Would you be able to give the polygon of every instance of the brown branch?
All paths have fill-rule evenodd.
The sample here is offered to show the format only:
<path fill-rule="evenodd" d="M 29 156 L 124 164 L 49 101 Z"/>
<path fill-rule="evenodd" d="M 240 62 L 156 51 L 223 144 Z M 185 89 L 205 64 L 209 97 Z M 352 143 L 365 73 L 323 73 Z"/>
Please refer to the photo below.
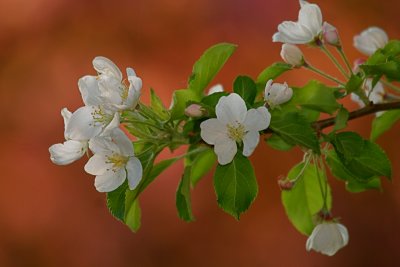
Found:
<path fill-rule="evenodd" d="M 395 109 L 400 109 L 400 101 L 395 101 L 397 102 L 393 102 L 378 104 L 373 104 L 371 101 L 370 105 L 355 111 L 349 113 L 349 117 L 348 120 L 352 120 L 361 117 L 374 113 L 381 111 L 385 111 Z M 320 120 L 313 123 L 312 122 L 312 126 L 315 130 L 320 131 L 325 128 L 331 126 L 335 125 L 335 118 L 337 117 L 331 117 L 331 118 Z"/>

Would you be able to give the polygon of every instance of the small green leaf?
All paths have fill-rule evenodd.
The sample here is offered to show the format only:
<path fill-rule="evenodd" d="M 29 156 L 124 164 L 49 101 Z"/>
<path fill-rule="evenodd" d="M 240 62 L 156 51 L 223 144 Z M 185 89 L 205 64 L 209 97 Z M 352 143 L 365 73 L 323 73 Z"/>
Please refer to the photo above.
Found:
<path fill-rule="evenodd" d="M 141 210 L 139 202 L 139 198 L 137 198 L 133 192 L 134 191 L 127 190 L 126 194 L 125 211 L 125 222 L 127 226 L 132 230 L 130 231 L 136 232 L 138 231 L 141 225 Z"/>
<path fill-rule="evenodd" d="M 234 82 L 233 89 L 235 93 L 239 94 L 248 105 L 251 106 L 253 105 L 257 92 L 257 87 L 255 83 L 250 77 L 246 76 L 238 76 L 235 80 Z"/>
<path fill-rule="evenodd" d="M 191 185 L 194 187 L 200 180 L 203 177 L 208 173 L 209 173 L 215 164 L 217 159 L 215 154 L 213 150 L 210 148 L 196 155 L 193 159 L 191 163 L 191 170 L 190 177 Z"/>
<path fill-rule="evenodd" d="M 294 186 L 291 190 L 282 190 L 282 201 L 287 215 L 292 223 L 298 231 L 309 236 L 314 228 L 313 217 L 323 208 L 324 200 L 321 191 L 316 169 L 313 164 L 309 164 L 305 169 L 302 177 L 298 179 Z M 304 167 L 304 163 L 300 163 L 291 169 L 287 177 L 292 180 L 297 177 L 300 172 Z M 329 184 L 328 186 L 327 201 L 327 208 L 330 209 L 332 200 Z M 320 170 L 321 179 L 326 179 L 323 172 Z"/>
<path fill-rule="evenodd" d="M 360 178 L 346 168 L 341 161 L 334 150 L 329 150 L 326 155 L 326 161 L 333 175 L 337 178 L 346 182 L 346 189 L 350 192 L 361 192 L 370 189 L 380 189 L 381 185 L 379 177 L 375 176 L 367 180 L 363 180 L 363 178 Z"/>
<path fill-rule="evenodd" d="M 159 116 L 161 120 L 165 121 L 169 120 L 170 116 L 169 112 L 168 111 L 165 107 L 161 100 L 156 94 L 153 89 L 150 90 L 151 98 L 151 107 L 154 112 Z"/>
<path fill-rule="evenodd" d="M 245 157 L 238 152 L 232 162 L 226 165 L 217 165 L 217 167 L 214 176 L 214 186 L 217 197 L 217 202 L 222 209 L 233 216 L 238 220 L 239 220 L 241 214 L 247 210 L 257 195 L 258 191 L 258 187 L 253 168 L 248 158 Z"/>
<path fill-rule="evenodd" d="M 108 207 L 111 214 L 116 218 L 121 221 L 124 221 L 125 207 L 125 193 L 128 187 L 128 185 L 126 181 L 123 184 L 115 190 L 107 193 L 107 207 Z"/>
<path fill-rule="evenodd" d="M 387 131 L 391 129 L 391 128 L 400 118 L 400 110 L 390 110 L 392 111 L 387 111 L 385 112 L 381 115 L 375 118 L 372 123 L 372 127 L 370 137 L 371 140 L 374 141 L 380 136 Z"/>
<path fill-rule="evenodd" d="M 292 70 L 292 66 L 289 64 L 282 62 L 276 62 L 262 71 L 258 76 L 257 78 L 258 92 L 259 93 L 263 90 L 268 80 L 276 78 L 282 74 L 287 71 Z"/>
<path fill-rule="evenodd" d="M 354 93 L 352 92 L 357 93 L 361 91 L 361 86 L 363 82 L 363 79 L 357 75 L 351 75 L 351 76 L 345 87 L 346 87 L 346 90 L 347 94 Z"/>
<path fill-rule="evenodd" d="M 179 217 L 183 220 L 188 222 L 193 221 L 195 219 L 192 213 L 191 205 L 190 190 L 190 179 L 191 167 L 189 166 L 184 169 L 184 174 L 179 184 L 176 194 L 176 205 Z"/>
<path fill-rule="evenodd" d="M 349 161 L 363 153 L 364 141 L 362 137 L 358 134 L 354 132 L 342 132 L 335 135 L 333 140 L 331 141 L 336 151 L 341 158 L 345 161 Z"/>
<path fill-rule="evenodd" d="M 314 110 L 330 114 L 333 114 L 340 106 L 337 101 L 335 95 L 336 88 L 329 87 L 317 81 L 312 80 L 305 86 L 301 88 L 293 88 L 293 92 L 294 92 L 292 100 L 295 104 Z"/>
<path fill-rule="evenodd" d="M 176 90 L 173 95 L 173 102 L 171 110 L 171 118 L 174 119 L 178 119 L 183 117 L 184 116 L 184 112 L 186 108 L 189 101 L 200 101 L 201 99 L 201 95 L 196 92 L 192 90 L 182 89 L 180 90 Z"/>
<path fill-rule="evenodd" d="M 308 148 L 312 149 L 314 152 L 319 153 L 319 143 L 316 135 L 313 129 L 308 121 L 302 116 L 297 112 L 290 112 L 277 116 L 272 116 L 271 121 L 270 128 L 282 138 L 286 142 L 290 144 L 297 145 Z"/>
<path fill-rule="evenodd" d="M 349 117 L 349 113 L 347 109 L 346 109 L 342 106 L 338 111 L 337 115 L 336 113 L 335 122 L 334 131 L 337 131 L 343 129 L 347 127 L 347 122 Z"/>
<path fill-rule="evenodd" d="M 268 139 L 266 139 L 267 144 L 273 148 L 274 149 L 282 151 L 287 151 L 293 148 L 294 145 L 290 144 L 289 144 L 283 140 L 280 136 L 276 134 L 272 134 Z"/>
<path fill-rule="evenodd" d="M 193 91 L 197 95 L 201 95 L 204 90 L 215 76 L 218 73 L 225 63 L 233 53 L 237 47 L 236 45 L 227 43 L 221 43 L 211 47 L 205 51 L 198 61 L 194 64 L 192 74 L 189 80 L 188 84 L 188 90 Z"/>

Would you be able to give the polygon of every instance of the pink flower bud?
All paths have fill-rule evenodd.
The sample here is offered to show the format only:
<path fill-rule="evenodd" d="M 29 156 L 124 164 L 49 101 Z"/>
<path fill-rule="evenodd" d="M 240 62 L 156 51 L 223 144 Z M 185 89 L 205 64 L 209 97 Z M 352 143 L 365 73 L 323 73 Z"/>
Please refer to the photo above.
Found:
<path fill-rule="evenodd" d="M 295 182 L 291 181 L 282 175 L 278 177 L 278 186 L 279 186 L 281 190 L 288 191 L 292 189 L 294 185 L 294 183 Z"/>
<path fill-rule="evenodd" d="M 358 73 L 359 71 L 359 66 L 365 63 L 366 60 L 362 58 L 360 58 L 356 59 L 353 63 L 353 71 L 354 73 Z"/>
<path fill-rule="evenodd" d="M 289 44 L 283 44 L 281 49 L 281 53 L 280 54 L 283 60 L 294 67 L 301 67 L 305 62 L 303 58 L 303 54 L 301 50 L 295 45 Z"/>
<path fill-rule="evenodd" d="M 190 104 L 185 110 L 185 115 L 189 117 L 200 117 L 204 115 L 204 110 L 200 105 L 196 104 Z"/>
<path fill-rule="evenodd" d="M 335 46 L 341 46 L 340 39 L 337 29 L 332 25 L 326 22 L 325 21 L 322 27 L 322 32 L 324 40 L 327 44 Z"/>

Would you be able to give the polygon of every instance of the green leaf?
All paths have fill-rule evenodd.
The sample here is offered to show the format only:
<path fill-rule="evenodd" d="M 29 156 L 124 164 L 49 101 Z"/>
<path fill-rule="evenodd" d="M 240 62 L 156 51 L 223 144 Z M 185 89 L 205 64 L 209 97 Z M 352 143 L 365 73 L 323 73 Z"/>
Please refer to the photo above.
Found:
<path fill-rule="evenodd" d="M 361 86 L 363 82 L 363 79 L 357 75 L 351 75 L 351 76 L 345 87 L 346 87 L 346 90 L 347 94 L 353 93 L 353 92 L 358 94 L 359 93 L 361 92 Z"/>
<path fill-rule="evenodd" d="M 198 61 L 194 64 L 192 74 L 189 79 L 188 86 L 188 90 L 193 91 L 197 95 L 201 95 L 204 90 L 215 76 L 218 73 L 225 63 L 233 53 L 237 47 L 236 45 L 227 43 L 221 43 L 211 47 L 205 51 Z"/>
<path fill-rule="evenodd" d="M 330 114 L 333 114 L 340 106 L 336 100 L 335 94 L 336 88 L 329 87 L 317 81 L 312 80 L 307 85 L 302 88 L 293 88 L 293 96 L 292 101 L 298 105 L 314 110 Z"/>
<path fill-rule="evenodd" d="M 276 62 L 262 71 L 258 76 L 257 78 L 258 92 L 259 93 L 263 90 L 268 80 L 277 78 L 279 76 L 285 72 L 291 70 L 292 66 L 289 64 L 282 62 Z"/>
<path fill-rule="evenodd" d="M 274 149 L 282 151 L 287 151 L 293 148 L 293 145 L 286 142 L 278 135 L 277 134 L 273 134 L 267 139 L 266 140 L 267 144 L 273 148 Z"/>
<path fill-rule="evenodd" d="M 214 186 L 217 197 L 217 202 L 222 209 L 233 216 L 238 220 L 240 219 L 240 215 L 247 210 L 257 195 L 258 191 L 258 187 L 253 168 L 248 158 L 245 157 L 238 152 L 232 162 L 226 165 L 217 165 L 217 167 L 214 176 Z"/>
<path fill-rule="evenodd" d="M 215 154 L 213 150 L 210 148 L 196 155 L 193 159 L 191 163 L 191 170 L 190 177 L 191 185 L 194 187 L 200 180 L 203 177 L 208 173 L 209 173 L 215 164 L 217 159 Z"/>
<path fill-rule="evenodd" d="M 130 231 L 136 232 L 138 231 L 141 225 L 141 210 L 139 202 L 139 198 L 136 197 L 133 191 L 127 190 L 126 194 L 125 211 L 125 222 L 127 226 L 132 230 Z"/>
<path fill-rule="evenodd" d="M 111 214 L 116 218 L 121 221 L 124 221 L 125 211 L 125 193 L 128 187 L 128 185 L 126 181 L 124 183 L 115 190 L 107 193 L 107 207 L 108 207 Z"/>
<path fill-rule="evenodd" d="M 364 141 L 362 137 L 358 134 L 354 132 L 342 132 L 335 135 L 333 140 L 331 142 L 339 156 L 345 161 L 349 161 L 363 153 L 364 143 Z"/>
<path fill-rule="evenodd" d="M 347 109 L 346 109 L 342 106 L 338 111 L 337 115 L 336 113 L 335 122 L 334 131 L 340 130 L 346 128 L 347 126 L 347 122 L 349 117 L 349 113 Z"/>
<path fill-rule="evenodd" d="M 381 115 L 375 118 L 372 123 L 372 127 L 370 137 L 371 140 L 374 141 L 380 136 L 391 128 L 400 118 L 400 110 L 390 110 L 392 111 L 387 111 L 385 112 Z"/>
<path fill-rule="evenodd" d="M 309 164 L 305 169 L 302 177 L 298 179 L 294 186 L 291 190 L 283 190 L 281 196 L 283 205 L 287 215 L 292 223 L 298 231 L 309 236 L 314 228 L 313 218 L 323 207 L 324 200 L 321 191 L 315 166 L 313 164 Z M 304 163 L 300 163 L 291 169 L 287 176 L 291 180 L 295 179 L 304 167 Z M 329 184 L 328 186 L 327 203 L 327 208 L 330 209 L 332 200 Z M 322 179 L 326 179 L 323 172 L 319 171 Z"/>
<path fill-rule="evenodd" d="M 334 150 L 329 150 L 326 155 L 326 161 L 333 175 L 337 178 L 346 182 L 346 189 L 350 192 L 356 193 L 357 192 L 361 192 L 370 189 L 380 189 L 381 185 L 379 177 L 375 176 L 367 180 L 363 180 L 363 178 L 360 178 L 346 168 L 341 161 Z"/>
<path fill-rule="evenodd" d="M 170 116 L 169 112 L 168 111 L 165 107 L 161 100 L 156 94 L 152 88 L 150 91 L 151 103 L 151 105 L 150 105 L 154 113 L 155 113 L 159 116 L 162 121 L 166 121 L 169 120 Z"/>
<path fill-rule="evenodd" d="M 257 87 L 255 83 L 250 77 L 246 76 L 239 76 L 235 79 L 233 87 L 234 92 L 240 95 L 249 106 L 252 106 L 254 102 L 257 92 Z"/>
<path fill-rule="evenodd" d="M 200 101 L 201 99 L 201 95 L 196 92 L 192 90 L 182 89 L 180 90 L 176 90 L 173 94 L 173 102 L 171 110 L 171 118 L 175 120 L 176 119 L 182 118 L 184 116 L 184 112 L 186 108 L 189 101 Z"/>
<path fill-rule="evenodd" d="M 319 143 L 316 135 L 313 129 L 308 121 L 302 116 L 297 112 L 289 112 L 279 115 L 281 116 L 272 116 L 271 121 L 270 128 L 282 138 L 286 142 L 290 144 L 297 145 L 308 148 L 312 149 L 314 152 L 319 153 Z"/>
<path fill-rule="evenodd" d="M 184 169 L 184 174 L 179 184 L 176 194 L 176 205 L 179 217 L 183 220 L 188 222 L 193 221 L 195 219 L 192 213 L 191 205 L 190 190 L 190 179 L 191 167 L 189 166 Z"/>

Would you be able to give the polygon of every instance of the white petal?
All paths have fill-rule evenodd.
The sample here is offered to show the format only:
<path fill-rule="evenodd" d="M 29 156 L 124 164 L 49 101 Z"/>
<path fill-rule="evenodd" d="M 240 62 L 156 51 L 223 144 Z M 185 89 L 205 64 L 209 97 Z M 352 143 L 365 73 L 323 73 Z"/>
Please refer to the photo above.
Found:
<path fill-rule="evenodd" d="M 130 190 L 134 190 L 136 188 L 140 181 L 141 180 L 143 171 L 141 163 L 136 157 L 131 157 L 127 163 L 126 167 L 127 171 L 127 174 L 128 182 Z"/>
<path fill-rule="evenodd" d="M 348 244 L 349 240 L 349 235 L 347 229 L 344 225 L 340 224 L 337 224 L 338 229 L 342 237 L 343 242 L 343 246 L 346 246 Z"/>
<path fill-rule="evenodd" d="M 113 142 L 111 137 L 110 136 L 104 137 L 98 136 L 100 137 L 96 137 L 89 140 L 89 147 L 91 151 L 95 154 L 101 154 L 103 155 L 112 154 L 112 152 L 117 153 L 121 152 L 120 151 L 117 145 Z"/>
<path fill-rule="evenodd" d="M 250 110 L 246 112 L 246 116 L 244 121 L 243 123 L 245 127 L 246 131 L 255 131 L 257 132 L 265 129 L 269 126 L 271 118 L 271 115 L 266 107 L 263 106 L 256 109 L 250 109 Z"/>
<path fill-rule="evenodd" d="M 88 173 L 94 175 L 101 175 L 106 174 L 107 170 L 111 170 L 114 164 L 108 163 L 108 158 L 106 155 L 100 154 L 94 154 L 88 161 L 84 167 L 84 170 Z"/>
<path fill-rule="evenodd" d="M 243 145 L 244 143 L 243 151 L 243 155 L 247 157 L 251 155 L 257 146 L 259 142 L 259 135 L 258 131 L 250 131 L 246 133 L 243 139 Z"/>
<path fill-rule="evenodd" d="M 321 11 L 318 5 L 314 4 L 304 3 L 304 1 L 299 12 L 298 23 L 306 27 L 313 35 L 313 37 L 317 37 L 318 35 L 322 30 L 322 16 Z"/>
<path fill-rule="evenodd" d="M 85 76 L 81 78 L 80 78 L 78 82 L 78 86 L 84 103 L 87 106 L 94 106 L 102 104 L 103 101 L 101 97 L 100 91 L 98 85 L 98 81 L 95 76 Z"/>
<path fill-rule="evenodd" d="M 236 142 L 231 139 L 228 137 L 218 139 L 215 143 L 214 150 L 217 156 L 219 164 L 224 165 L 230 163 L 233 159 L 237 152 L 237 147 Z"/>
<path fill-rule="evenodd" d="M 52 162 L 58 165 L 66 165 L 71 163 L 79 159 L 85 154 L 87 147 L 87 143 L 79 141 L 69 140 L 61 144 L 56 144 L 52 145 L 49 149 L 50 154 L 50 158 Z"/>
<path fill-rule="evenodd" d="M 127 68 L 128 80 L 130 82 L 127 99 L 125 101 L 125 105 L 124 109 L 131 109 L 135 108 L 139 100 L 141 93 L 142 86 L 142 82 L 141 78 L 137 77 L 133 69 L 129 68 Z"/>
<path fill-rule="evenodd" d="M 92 62 L 95 69 L 95 70 L 101 74 L 111 75 L 115 77 L 120 81 L 122 81 L 122 74 L 118 67 L 109 59 L 105 57 L 99 56 L 94 58 L 93 62 Z"/>
<path fill-rule="evenodd" d="M 286 21 L 278 25 L 278 32 L 273 35 L 273 42 L 282 42 L 292 44 L 305 44 L 310 42 L 314 40 L 314 36 L 312 32 L 307 28 L 305 26 L 301 25 L 298 23 L 290 21 Z"/>
<path fill-rule="evenodd" d="M 220 98 L 216 106 L 216 111 L 217 119 L 224 124 L 229 124 L 242 123 L 245 118 L 247 109 L 245 102 L 237 93 L 232 93 L 228 96 L 224 96 Z"/>
<path fill-rule="evenodd" d="M 115 76 L 106 75 L 103 75 L 99 76 L 98 81 L 99 90 L 101 93 L 103 100 L 105 104 L 114 105 L 121 105 L 123 102 L 122 96 L 124 93 L 125 88 L 121 81 L 114 77 Z"/>
<path fill-rule="evenodd" d="M 68 139 L 66 133 L 66 127 L 69 122 L 70 118 L 71 118 L 72 114 L 67 108 L 63 108 L 61 111 L 61 114 L 63 118 L 64 124 L 64 136 L 66 140 Z"/>
<path fill-rule="evenodd" d="M 134 156 L 134 151 L 133 147 L 132 142 L 126 134 L 119 128 L 116 128 L 112 131 L 111 136 L 112 138 L 114 143 L 118 146 L 119 151 L 119 155 L 120 154 L 124 156 Z"/>
<path fill-rule="evenodd" d="M 330 256 L 334 255 L 338 250 L 347 245 L 348 240 L 348 236 L 347 229 L 342 225 L 337 223 L 329 222 L 324 222 L 324 223 L 317 225 L 308 239 L 306 243 L 306 248 L 308 251 L 312 249 L 323 254 Z"/>
<path fill-rule="evenodd" d="M 365 30 L 358 35 L 354 37 L 354 46 L 362 53 L 369 56 L 373 54 L 377 49 L 382 48 L 388 43 L 388 37 L 385 31 L 377 27 L 370 27 Z"/>
<path fill-rule="evenodd" d="M 111 170 L 111 171 L 106 172 L 105 174 L 96 176 L 95 181 L 95 186 L 97 191 L 102 192 L 109 192 L 113 191 L 119 187 L 121 185 L 122 185 L 126 178 L 126 172 L 124 168 L 122 168 L 115 172 Z"/>
<path fill-rule="evenodd" d="M 113 118 L 109 124 L 107 125 L 106 126 L 101 134 L 101 136 L 109 136 L 114 129 L 119 127 L 120 123 L 120 117 L 118 112 L 115 112 Z"/>
<path fill-rule="evenodd" d="M 213 94 L 214 93 L 223 92 L 224 90 L 222 85 L 221 84 L 217 84 L 213 86 L 209 89 L 208 94 L 209 95 Z"/>
<path fill-rule="evenodd" d="M 221 123 L 218 119 L 213 118 L 202 122 L 200 125 L 201 131 L 200 135 L 205 142 L 209 144 L 215 144 L 216 139 L 227 138 L 228 136 L 227 131 L 227 127 Z"/>
<path fill-rule="evenodd" d="M 92 106 L 84 106 L 75 111 L 72 115 L 66 127 L 65 131 L 65 135 L 67 139 L 78 140 L 88 140 L 100 134 L 102 130 L 102 125 L 94 120 L 93 114 L 96 110 L 96 107 Z"/>

